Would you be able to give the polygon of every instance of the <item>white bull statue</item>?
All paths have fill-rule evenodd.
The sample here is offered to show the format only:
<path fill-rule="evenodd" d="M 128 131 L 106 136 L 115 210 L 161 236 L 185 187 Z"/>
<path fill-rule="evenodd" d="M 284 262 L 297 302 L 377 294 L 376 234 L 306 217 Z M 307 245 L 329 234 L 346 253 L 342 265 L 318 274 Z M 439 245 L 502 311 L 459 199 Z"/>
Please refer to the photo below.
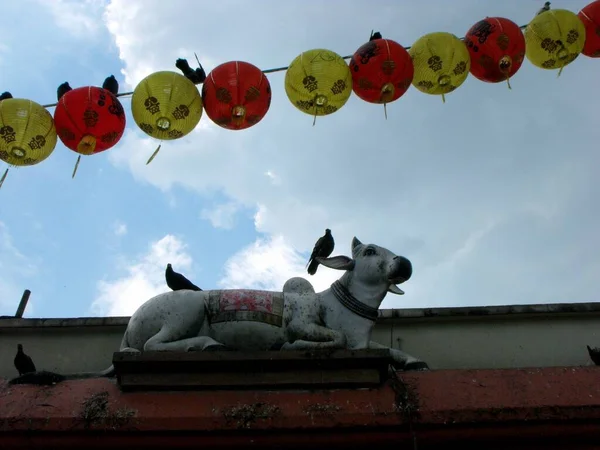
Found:
<path fill-rule="evenodd" d="M 341 256 L 318 258 L 319 263 L 329 268 L 346 271 L 341 278 L 324 291 L 316 293 L 310 283 L 302 278 L 293 278 L 287 281 L 282 292 L 251 290 L 218 290 L 202 291 L 180 290 L 161 294 L 147 301 L 132 315 L 121 344 L 121 351 L 197 351 L 228 350 L 255 351 L 279 349 L 294 350 L 389 348 L 371 340 L 372 329 L 378 316 L 378 308 L 387 293 L 404 294 L 396 285 L 406 281 L 412 276 L 412 266 L 409 260 L 377 245 L 364 245 L 355 237 L 352 242 L 352 258 Z M 407 370 L 428 368 L 425 363 L 397 349 L 389 349 L 395 364 Z"/>
<path fill-rule="evenodd" d="M 244 351 L 343 349 L 388 349 L 397 368 L 407 370 L 427 370 L 426 363 L 397 349 L 387 347 L 371 340 L 372 330 L 378 316 L 378 309 L 387 292 L 398 294 L 405 293 L 396 285 L 407 281 L 412 276 L 412 266 L 409 260 L 377 245 L 363 244 L 355 237 L 352 242 L 352 258 L 341 256 L 317 258 L 321 265 L 346 272 L 328 289 L 316 294 L 310 282 L 302 278 L 292 278 L 285 283 L 282 292 L 251 290 L 213 290 L 205 291 L 177 290 L 155 296 L 139 307 L 130 319 L 120 346 L 121 352 L 162 351 L 186 352 L 191 351 L 237 350 Z M 64 375 L 52 374 L 51 381 L 114 375 L 113 366 L 102 372 Z M 17 378 L 14 382 L 37 382 L 32 373 Z"/>

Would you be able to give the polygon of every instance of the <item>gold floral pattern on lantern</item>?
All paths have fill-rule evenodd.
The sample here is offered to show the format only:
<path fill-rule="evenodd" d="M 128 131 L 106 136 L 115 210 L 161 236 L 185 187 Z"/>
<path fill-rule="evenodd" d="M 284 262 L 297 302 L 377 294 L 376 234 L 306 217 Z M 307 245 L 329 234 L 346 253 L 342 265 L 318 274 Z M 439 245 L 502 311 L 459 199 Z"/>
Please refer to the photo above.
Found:
<path fill-rule="evenodd" d="M 36 164 L 46 159 L 54 151 L 57 141 L 57 135 L 52 115 L 42 106 L 30 100 L 13 98 L 9 98 L 0 102 L 0 159 L 12 166 L 28 166 Z"/>
<path fill-rule="evenodd" d="M 203 106 L 200 93 L 195 85 L 184 76 L 172 71 L 163 71 L 153 73 L 142 80 L 134 90 L 131 101 L 131 108 L 134 121 L 143 132 L 156 139 L 167 140 L 177 139 L 190 133 L 198 124 L 202 116 Z"/>
<path fill-rule="evenodd" d="M 439 32 L 425 35 L 418 39 L 409 50 L 414 67 L 414 75 L 412 83 L 416 88 L 422 92 L 434 95 L 441 95 L 444 100 L 444 95 L 451 92 L 460 86 L 468 76 L 470 68 L 470 58 L 468 50 L 464 42 L 451 33 Z"/>
<path fill-rule="evenodd" d="M 536 16 L 524 30 L 526 45 L 526 56 L 531 63 L 538 67 L 550 70 L 555 69 L 562 69 L 575 60 L 584 48 L 586 32 L 584 24 L 576 14 L 564 9 L 552 9 Z"/>
<path fill-rule="evenodd" d="M 341 56 L 331 51 L 323 49 L 315 49 L 303 53 L 294 59 L 286 71 L 285 82 L 286 93 L 291 103 L 303 112 L 316 116 L 321 116 L 331 114 L 337 111 L 346 104 L 352 92 L 352 75 L 348 65 Z"/>

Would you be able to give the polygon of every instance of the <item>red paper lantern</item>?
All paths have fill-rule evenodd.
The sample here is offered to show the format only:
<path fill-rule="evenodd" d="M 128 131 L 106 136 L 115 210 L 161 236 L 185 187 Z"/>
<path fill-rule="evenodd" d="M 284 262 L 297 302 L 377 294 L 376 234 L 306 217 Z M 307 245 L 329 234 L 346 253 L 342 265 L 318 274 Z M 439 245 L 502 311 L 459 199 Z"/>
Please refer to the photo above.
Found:
<path fill-rule="evenodd" d="M 586 37 L 584 47 L 582 51 L 583 54 L 589 57 L 595 58 L 600 57 L 600 0 L 596 0 L 583 8 L 578 14 L 578 16 L 584 24 L 586 32 Z"/>
<path fill-rule="evenodd" d="M 249 63 L 241 61 L 231 61 L 218 66 L 209 73 L 202 87 L 202 98 L 206 113 L 213 122 L 224 128 L 232 130 L 239 130 L 248 128 L 260 122 L 269 110 L 271 99 L 271 88 L 268 79 L 259 68 Z"/>
<path fill-rule="evenodd" d="M 471 59 L 470 73 L 481 81 L 493 83 L 506 81 L 518 71 L 523 62 L 526 48 L 525 39 L 519 26 L 507 18 L 493 17 L 479 21 L 466 33 L 465 40 Z"/>
<path fill-rule="evenodd" d="M 101 152 L 114 146 L 123 135 L 126 123 L 126 119 L 123 107 L 117 97 L 107 90 L 97 87 L 88 86 L 71 90 L 62 96 L 55 109 L 54 118 L 55 124 L 59 138 L 66 147 L 80 154 L 89 155 Z"/>
<path fill-rule="evenodd" d="M 374 39 L 361 46 L 354 54 L 349 64 L 353 80 L 353 90 L 358 97 L 367 102 L 382 104 L 390 103 L 401 97 L 409 88 L 413 80 L 414 70 L 412 60 L 408 52 L 397 42 L 387 39 Z"/>

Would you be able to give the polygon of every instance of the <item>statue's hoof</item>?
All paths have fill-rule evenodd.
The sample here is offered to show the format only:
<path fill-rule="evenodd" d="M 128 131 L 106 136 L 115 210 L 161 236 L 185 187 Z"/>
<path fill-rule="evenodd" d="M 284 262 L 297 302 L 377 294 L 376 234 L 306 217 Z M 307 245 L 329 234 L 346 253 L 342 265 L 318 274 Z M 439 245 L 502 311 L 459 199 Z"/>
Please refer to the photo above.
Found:
<path fill-rule="evenodd" d="M 416 361 L 405 364 L 403 368 L 404 371 L 428 371 L 429 367 L 426 362 L 422 361 Z"/>

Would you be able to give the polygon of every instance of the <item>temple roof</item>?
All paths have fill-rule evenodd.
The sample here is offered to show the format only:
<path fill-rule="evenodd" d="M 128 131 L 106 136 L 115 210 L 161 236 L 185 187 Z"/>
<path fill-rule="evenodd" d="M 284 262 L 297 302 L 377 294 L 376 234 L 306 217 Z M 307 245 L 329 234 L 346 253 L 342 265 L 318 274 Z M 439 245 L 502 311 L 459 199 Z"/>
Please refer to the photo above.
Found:
<path fill-rule="evenodd" d="M 600 367 L 557 367 L 551 368 L 484 370 L 446 370 L 423 372 L 398 372 L 380 387 L 365 389 L 303 390 L 216 390 L 173 392 L 122 392 L 112 379 L 69 380 L 50 387 L 0 384 L 0 448 L 9 448 L 25 441 L 47 448 L 84 446 L 129 445 L 131 449 L 143 442 L 145 447 L 185 448 L 195 435 L 195 445 L 210 445 L 214 448 L 232 445 L 248 445 L 300 447 L 307 445 L 349 446 L 409 443 L 416 437 L 421 448 L 451 440 L 468 439 L 473 442 L 499 442 L 505 439 L 544 437 L 555 443 L 567 439 L 572 442 L 600 435 Z M 89 441 L 89 433 L 96 435 Z"/>

